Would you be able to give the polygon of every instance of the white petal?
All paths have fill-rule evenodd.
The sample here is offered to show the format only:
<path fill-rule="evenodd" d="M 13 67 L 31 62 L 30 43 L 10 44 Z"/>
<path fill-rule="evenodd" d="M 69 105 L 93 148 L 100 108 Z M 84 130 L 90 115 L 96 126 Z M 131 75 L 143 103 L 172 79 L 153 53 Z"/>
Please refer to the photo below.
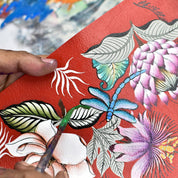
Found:
<path fill-rule="evenodd" d="M 33 164 L 38 163 L 41 158 L 41 156 L 36 154 L 30 153 L 32 154 L 30 154 L 25 158 L 25 162 L 29 164 Z"/>
<path fill-rule="evenodd" d="M 36 129 L 35 132 L 35 133 L 39 134 L 47 143 L 57 132 L 57 128 L 55 127 L 54 126 L 51 122 L 51 120 L 46 120 L 48 121 L 44 121 L 39 124 Z"/>
<path fill-rule="evenodd" d="M 91 178 L 95 177 L 95 173 L 94 175 L 91 165 L 85 160 L 80 163 L 76 165 L 67 165 L 66 168 L 70 178 Z"/>
<path fill-rule="evenodd" d="M 74 134 L 63 133 L 60 138 L 54 151 L 53 156 L 59 163 L 66 164 L 77 164 L 85 159 L 86 159 L 86 142 L 85 144 L 82 138 Z"/>
<path fill-rule="evenodd" d="M 35 153 L 39 154 L 43 154 L 45 150 L 46 147 L 45 146 L 44 140 L 41 139 L 38 135 L 31 133 L 27 133 L 23 134 L 13 141 L 11 142 L 6 144 L 6 147 L 10 153 L 14 156 L 18 157 L 22 157 L 27 155 L 32 152 Z"/>

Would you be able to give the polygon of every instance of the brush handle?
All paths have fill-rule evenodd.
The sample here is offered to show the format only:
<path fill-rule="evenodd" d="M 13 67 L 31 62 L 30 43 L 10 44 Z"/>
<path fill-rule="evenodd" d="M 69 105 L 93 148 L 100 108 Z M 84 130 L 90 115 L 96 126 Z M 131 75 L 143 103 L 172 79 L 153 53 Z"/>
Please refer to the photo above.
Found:
<path fill-rule="evenodd" d="M 41 158 L 36 168 L 37 171 L 43 173 L 48 165 L 51 158 L 54 150 L 61 135 L 64 129 L 60 128 L 59 128 L 57 132 L 48 146 L 44 154 Z"/>

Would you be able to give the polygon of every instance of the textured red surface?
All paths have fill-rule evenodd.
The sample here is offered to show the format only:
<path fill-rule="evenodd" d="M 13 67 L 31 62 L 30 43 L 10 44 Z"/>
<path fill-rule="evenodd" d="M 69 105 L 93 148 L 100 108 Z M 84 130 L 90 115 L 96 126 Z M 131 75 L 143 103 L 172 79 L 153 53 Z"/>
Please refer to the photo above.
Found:
<path fill-rule="evenodd" d="M 27 100 L 37 100 L 52 104 L 60 115 L 60 111 L 58 104 L 59 99 L 62 99 L 67 110 L 79 104 L 81 99 L 86 98 L 90 98 L 91 96 L 88 92 L 88 86 L 93 86 L 98 87 L 101 81 L 97 78 L 96 71 L 92 66 L 91 59 L 84 58 L 81 54 L 87 51 L 92 46 L 101 42 L 104 37 L 112 33 L 119 33 L 124 32 L 130 29 L 130 22 L 137 26 L 141 26 L 154 19 L 158 19 L 157 15 L 149 9 L 139 7 L 134 4 L 140 2 L 140 0 L 125 0 L 83 30 L 50 55 L 49 57 L 57 59 L 60 67 L 65 66 L 66 62 L 72 57 L 69 68 L 77 71 L 86 72 L 80 76 L 82 80 L 90 85 L 85 85 L 78 82 L 80 91 L 86 94 L 85 96 L 78 94 L 75 90 L 71 90 L 72 98 L 68 95 L 64 96 L 59 91 L 59 95 L 56 94 L 54 85 L 52 89 L 50 85 L 53 75 L 52 74 L 42 77 L 36 77 L 25 76 L 17 81 L 4 91 L 0 93 L 0 109 L 3 109 L 13 104 L 17 104 Z M 159 8 L 159 12 L 163 12 L 165 21 L 170 22 L 178 17 L 178 13 L 177 9 L 178 5 L 177 0 L 168 0 L 170 1 L 162 0 L 149 0 L 150 5 L 154 6 Z M 170 101 L 167 106 L 159 101 L 157 107 L 153 107 L 152 110 L 164 113 L 168 115 L 178 123 L 177 112 L 177 105 Z M 142 112 L 145 110 L 135 99 L 133 91 L 129 83 L 119 95 L 119 98 L 126 98 L 139 104 L 139 108 L 136 112 Z M 76 133 L 84 138 L 88 143 L 92 136 L 92 130 L 91 128 L 79 130 L 74 130 L 67 126 L 66 132 Z M 0 159 L 0 167 L 13 167 L 16 161 L 21 159 L 12 158 L 5 156 Z M 130 172 L 133 162 L 125 164 L 124 173 L 126 178 L 130 178 Z M 15 137 L 21 134 L 7 127 L 7 130 Z M 178 159 L 175 155 L 173 162 L 174 168 L 178 167 Z M 107 92 L 112 95 L 119 82 L 117 82 L 115 88 Z M 175 177 L 176 173 L 176 169 L 168 175 Z M 107 173 L 110 173 L 110 177 L 116 177 L 108 169 Z M 101 127 L 100 122 L 98 122 L 94 127 Z M 95 170 L 96 177 L 99 177 L 99 172 Z M 125 76 L 129 75 L 129 67 L 126 72 Z M 100 121 L 105 119 L 105 115 L 103 115 Z M 128 123 L 122 122 L 122 123 L 126 127 Z M 119 79 L 120 83 L 125 77 Z M 131 54 L 129 58 L 131 60 Z"/>

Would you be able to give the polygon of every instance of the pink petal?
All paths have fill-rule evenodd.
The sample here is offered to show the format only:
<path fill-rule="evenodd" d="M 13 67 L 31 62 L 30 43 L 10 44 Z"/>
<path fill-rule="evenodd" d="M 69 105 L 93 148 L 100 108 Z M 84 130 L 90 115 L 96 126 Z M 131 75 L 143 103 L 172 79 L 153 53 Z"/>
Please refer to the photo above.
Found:
<path fill-rule="evenodd" d="M 141 69 L 143 64 L 143 61 L 139 60 L 137 64 L 137 69 Z"/>
<path fill-rule="evenodd" d="M 172 47 L 176 47 L 176 43 L 172 41 L 167 41 L 166 43 L 170 44 Z"/>
<path fill-rule="evenodd" d="M 166 105 L 168 102 L 168 97 L 164 92 L 160 92 L 162 93 L 159 93 L 159 97 L 163 103 L 164 102 Z"/>
<path fill-rule="evenodd" d="M 172 61 L 166 60 L 165 61 L 165 69 L 171 73 L 176 74 L 177 74 L 177 67 L 173 64 L 175 63 L 170 62 Z"/>
<path fill-rule="evenodd" d="M 144 88 L 149 89 L 150 88 L 149 84 L 150 80 L 150 75 L 149 75 L 145 73 L 143 73 L 140 78 L 140 82 Z"/>
<path fill-rule="evenodd" d="M 121 156 L 121 157 L 116 158 L 116 161 L 121 162 L 128 162 L 133 161 L 140 158 L 144 153 L 145 152 L 138 152 L 138 154 L 133 155 L 129 156 L 131 155 L 126 155 L 126 154 Z"/>
<path fill-rule="evenodd" d="M 144 96 L 143 103 L 147 105 L 151 105 L 150 99 L 149 98 L 147 94 L 146 95 L 146 91 L 145 90 Z"/>
<path fill-rule="evenodd" d="M 171 91 L 169 91 L 170 96 L 174 99 L 177 99 L 177 95 Z"/>
<path fill-rule="evenodd" d="M 70 178 L 91 178 L 95 177 L 95 175 L 90 164 L 85 160 L 80 163 L 76 165 L 66 165 L 66 168 Z"/>
<path fill-rule="evenodd" d="M 146 61 L 145 59 L 146 63 L 151 64 L 153 64 L 154 58 L 154 54 L 153 53 L 149 53 L 148 52 L 147 57 Z"/>
<path fill-rule="evenodd" d="M 144 141 L 149 142 L 151 138 L 150 137 L 150 131 L 147 125 L 144 125 L 136 119 L 138 121 L 135 123 L 133 123 L 133 125 L 136 129 L 137 127 L 138 132 L 139 131 L 143 138 L 142 139 L 142 140 L 146 140 Z"/>
<path fill-rule="evenodd" d="M 63 164 L 77 164 L 85 159 L 86 159 L 86 144 L 82 138 L 74 134 L 64 133 L 63 133 L 60 138 L 58 142 L 54 151 L 53 156 L 57 161 Z"/>
<path fill-rule="evenodd" d="M 57 132 L 57 128 L 53 126 L 53 123 L 52 125 L 51 120 L 46 120 L 48 121 L 44 121 L 40 123 L 37 127 L 35 131 L 35 133 L 39 134 L 47 143 Z"/>
<path fill-rule="evenodd" d="M 8 150 L 13 156 L 20 157 L 26 156 L 32 152 L 39 154 L 43 154 L 46 148 L 45 142 L 37 135 L 33 133 L 27 133 L 20 135 L 20 136 L 11 142 L 6 144 L 6 147 Z"/>
<path fill-rule="evenodd" d="M 139 83 L 138 83 L 134 91 L 135 96 L 138 101 L 142 103 L 143 101 L 144 95 L 144 91 L 143 86 Z"/>
<path fill-rule="evenodd" d="M 147 110 L 151 110 L 152 106 L 153 105 L 149 105 L 143 104 L 143 105 Z"/>
<path fill-rule="evenodd" d="M 138 59 L 136 59 L 133 55 L 133 60 L 132 61 L 135 66 L 137 65 Z"/>
<path fill-rule="evenodd" d="M 145 69 L 147 74 L 151 73 L 150 72 L 151 65 L 147 63 L 143 63 L 142 70 Z"/>
<path fill-rule="evenodd" d="M 154 52 L 156 49 L 155 45 L 154 47 L 149 41 L 148 43 L 150 50 L 149 52 Z"/>
<path fill-rule="evenodd" d="M 147 142 L 136 142 L 132 143 L 118 144 L 115 144 L 111 150 L 111 151 L 116 152 L 123 153 L 124 155 L 135 156 L 140 155 L 140 153 L 142 154 L 147 150 L 149 145 L 148 144 Z M 120 161 L 121 157 L 120 156 L 117 160 L 119 159 Z M 125 160 L 126 162 L 128 161 L 126 160 Z"/>
<path fill-rule="evenodd" d="M 155 86 L 155 82 L 153 77 L 151 77 L 150 80 L 150 84 L 149 85 L 151 88 L 151 92 L 157 95 L 158 93 Z"/>
<path fill-rule="evenodd" d="M 171 61 L 175 66 L 178 66 L 178 57 L 176 55 L 170 54 L 168 55 L 164 55 L 164 58 Z"/>
<path fill-rule="evenodd" d="M 137 72 L 137 68 L 135 67 L 136 66 L 132 64 L 130 68 L 130 73 L 132 74 L 136 72 Z"/>
<path fill-rule="evenodd" d="M 177 95 L 178 95 L 178 86 L 175 91 L 172 92 Z"/>
<path fill-rule="evenodd" d="M 135 128 L 124 128 L 120 126 L 118 126 L 119 132 L 122 136 L 125 136 L 129 138 L 129 140 L 130 138 L 132 142 L 137 142 L 142 141 L 142 137 L 138 130 Z"/>
<path fill-rule="evenodd" d="M 167 50 L 169 54 L 178 54 L 178 47 L 173 47 L 175 48 L 168 48 Z"/>
<path fill-rule="evenodd" d="M 149 96 L 149 101 L 155 105 L 157 104 L 157 95 L 156 95 L 150 91 L 148 89 L 147 94 L 148 98 Z"/>
<path fill-rule="evenodd" d="M 156 51 L 155 52 L 161 55 L 163 55 L 168 54 L 167 49 L 160 49 Z"/>
<path fill-rule="evenodd" d="M 136 85 L 136 81 L 135 83 L 132 79 L 130 82 L 131 87 L 134 88 L 135 88 L 137 84 Z"/>
<path fill-rule="evenodd" d="M 143 115 L 140 114 L 140 118 L 139 116 L 140 120 L 140 123 L 141 121 L 142 125 L 146 126 L 146 128 L 150 129 L 150 125 L 151 125 L 149 118 L 147 116 L 147 111 L 144 111 Z"/>
<path fill-rule="evenodd" d="M 164 77 L 160 71 L 157 65 L 156 64 L 152 64 L 154 65 L 151 65 L 150 74 L 151 75 L 156 78 L 161 79 L 159 80 L 164 80 Z"/>
<path fill-rule="evenodd" d="M 141 49 L 139 48 L 137 48 L 134 53 L 134 57 L 137 59 L 139 59 L 141 51 Z"/>
<path fill-rule="evenodd" d="M 150 49 L 148 44 L 145 44 L 140 47 L 142 51 L 145 51 L 143 52 L 148 51 L 150 50 L 148 49 Z"/>
<path fill-rule="evenodd" d="M 168 41 L 165 39 L 158 39 L 154 41 L 158 42 L 159 44 L 163 44 Z"/>
<path fill-rule="evenodd" d="M 143 176 L 143 175 L 147 170 L 149 166 L 151 153 L 149 153 L 149 151 L 147 152 L 136 162 L 132 168 L 131 173 L 131 178 L 139 178 Z"/>
<path fill-rule="evenodd" d="M 141 60 L 142 60 L 146 59 L 147 55 L 147 52 L 142 52 L 139 58 Z"/>
<path fill-rule="evenodd" d="M 134 82 L 138 83 L 138 82 L 140 79 L 140 75 L 138 76 L 133 79 L 134 81 Z"/>
<path fill-rule="evenodd" d="M 161 49 L 163 47 L 156 41 L 152 42 L 152 46 L 153 44 L 157 49 Z"/>
<path fill-rule="evenodd" d="M 153 53 L 155 54 L 154 62 L 160 67 L 163 67 L 164 65 L 164 60 L 163 56 L 157 53 Z"/>
<path fill-rule="evenodd" d="M 165 49 L 172 47 L 172 45 L 167 42 L 167 43 L 162 44 L 161 47 L 163 48 L 167 48 Z"/>

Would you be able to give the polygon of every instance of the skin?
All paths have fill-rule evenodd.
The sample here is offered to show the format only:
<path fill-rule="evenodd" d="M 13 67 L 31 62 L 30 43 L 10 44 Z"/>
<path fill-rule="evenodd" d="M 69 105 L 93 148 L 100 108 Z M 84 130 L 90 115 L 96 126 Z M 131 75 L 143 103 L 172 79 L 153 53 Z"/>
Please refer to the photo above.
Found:
<path fill-rule="evenodd" d="M 34 167 L 29 165 L 26 163 L 22 161 L 23 162 L 20 162 L 16 163 L 16 164 L 13 170 L 12 169 L 8 169 L 0 168 L 0 178 L 36 178 L 34 177 L 43 178 L 50 178 L 52 177 L 45 173 L 40 173 L 36 171 Z M 56 176 L 55 178 L 68 178 L 67 172 L 63 171 L 65 172 L 59 172 Z"/>
<path fill-rule="evenodd" d="M 36 76 L 42 76 L 50 73 L 54 71 L 57 67 L 57 61 L 54 59 L 48 59 L 44 57 L 46 56 L 36 56 L 26 52 L 22 51 L 18 51 L 2 50 L 0 48 L 0 91 L 4 90 L 7 87 L 20 77 L 25 74 L 27 74 L 35 77 Z M 32 178 L 36 177 L 41 178 L 52 178 L 48 174 L 44 173 L 37 172 L 33 166 L 31 166 L 24 162 L 19 162 L 15 165 L 14 169 L 10 169 L 0 168 L 0 178 Z M 63 171 L 65 172 L 59 172 L 56 176 L 55 178 L 68 178 L 67 172 Z"/>
<path fill-rule="evenodd" d="M 18 51 L 2 50 L 0 48 L 0 91 L 4 90 L 7 87 L 16 80 L 24 74 L 27 74 L 33 76 L 42 76 L 50 73 L 54 71 L 57 66 L 57 61 L 54 59 L 48 59 L 43 56 L 36 56 L 26 52 L 22 51 Z"/>

